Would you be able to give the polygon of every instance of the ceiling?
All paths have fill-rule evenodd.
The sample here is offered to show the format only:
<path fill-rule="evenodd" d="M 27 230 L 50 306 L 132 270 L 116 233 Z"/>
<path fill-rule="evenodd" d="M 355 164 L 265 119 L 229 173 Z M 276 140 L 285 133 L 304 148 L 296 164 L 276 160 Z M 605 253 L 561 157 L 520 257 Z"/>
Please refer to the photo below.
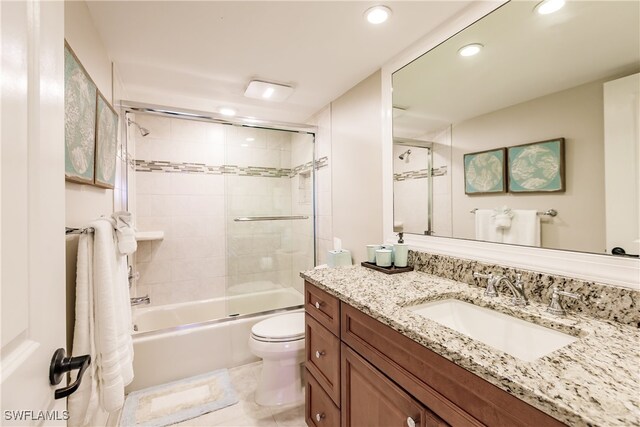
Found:
<path fill-rule="evenodd" d="M 640 1 L 569 1 L 562 10 L 550 15 L 539 15 L 533 11 L 537 1 L 515 1 L 507 4 L 467 29 L 459 33 L 417 60 L 393 75 L 393 104 L 407 109 L 402 112 L 394 109 L 394 135 L 409 138 L 416 138 L 456 123 L 529 100 L 604 78 L 612 79 L 640 71 Z M 464 58 L 458 55 L 457 50 L 470 43 L 480 43 L 485 46 L 478 55 Z"/>
<path fill-rule="evenodd" d="M 363 17 L 364 10 L 378 2 L 364 1 L 195 1 L 88 1 L 88 6 L 96 27 L 120 75 L 129 100 L 214 112 L 221 106 L 233 106 L 241 116 L 301 123 L 379 68 L 398 53 L 465 8 L 471 1 L 390 1 L 385 3 L 394 10 L 390 20 L 378 26 L 369 25 Z M 289 84 L 295 86 L 295 93 L 283 103 L 245 98 L 243 94 L 248 82 L 253 78 Z"/>

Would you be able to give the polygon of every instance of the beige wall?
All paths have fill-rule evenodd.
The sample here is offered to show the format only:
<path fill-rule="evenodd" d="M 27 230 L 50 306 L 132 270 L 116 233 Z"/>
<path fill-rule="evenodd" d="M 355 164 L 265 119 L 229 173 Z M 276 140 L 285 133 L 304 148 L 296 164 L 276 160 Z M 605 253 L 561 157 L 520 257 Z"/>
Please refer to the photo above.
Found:
<path fill-rule="evenodd" d="M 592 252 L 603 252 L 605 248 L 605 218 L 603 148 L 603 106 L 602 81 L 597 81 L 536 99 L 471 119 L 453 126 L 452 176 L 453 236 L 461 238 L 474 238 L 474 216 L 469 211 L 474 208 L 492 209 L 505 204 L 513 209 L 556 210 L 560 213 L 555 219 L 542 221 L 542 247 Z M 540 195 L 536 194 L 512 194 L 468 196 L 464 194 L 463 154 L 467 153 L 552 139 L 565 137 L 566 181 L 566 192 Z"/>
<path fill-rule="evenodd" d="M 65 38 L 68 43 L 97 86 L 98 90 L 117 108 L 118 101 L 125 97 L 120 80 L 117 76 L 113 76 L 112 64 L 105 47 L 94 25 L 85 1 L 65 1 Z M 114 190 L 102 189 L 94 186 L 65 182 L 65 225 L 71 227 L 82 227 L 93 219 L 102 215 L 111 214 L 114 210 Z M 68 236 L 66 240 L 67 323 L 68 348 L 71 348 L 71 341 L 73 337 L 73 329 L 75 306 L 75 289 L 77 246 L 78 236 Z M 119 190 L 123 185 L 121 179 L 124 175 L 122 171 L 122 163 L 117 161 L 116 193 L 122 194 Z M 122 208 L 122 200 L 118 197 L 117 209 Z M 122 158 L 122 151 L 118 149 L 118 156 Z"/>
<path fill-rule="evenodd" d="M 111 62 L 104 46 L 95 28 L 85 1 L 65 1 L 65 38 L 82 64 L 105 97 L 113 103 Z M 92 219 L 106 213 L 111 213 L 113 209 L 113 191 L 92 186 L 66 182 L 66 216 L 67 226 L 78 227 L 82 226 Z"/>
<path fill-rule="evenodd" d="M 382 114 L 381 103 L 381 72 L 377 71 L 331 103 L 332 223 L 332 235 L 342 239 L 342 247 L 351 251 L 354 263 L 358 263 L 366 259 L 366 245 L 382 242 L 382 154 L 381 121 Z"/>

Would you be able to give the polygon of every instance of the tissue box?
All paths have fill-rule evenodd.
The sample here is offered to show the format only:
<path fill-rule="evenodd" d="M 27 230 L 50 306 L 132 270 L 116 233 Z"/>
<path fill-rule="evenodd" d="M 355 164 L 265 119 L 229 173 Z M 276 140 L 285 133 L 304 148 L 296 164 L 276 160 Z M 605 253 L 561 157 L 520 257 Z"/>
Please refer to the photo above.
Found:
<path fill-rule="evenodd" d="M 350 251 L 346 250 L 328 250 L 327 263 L 329 267 L 347 266 L 352 265 L 352 263 Z"/>

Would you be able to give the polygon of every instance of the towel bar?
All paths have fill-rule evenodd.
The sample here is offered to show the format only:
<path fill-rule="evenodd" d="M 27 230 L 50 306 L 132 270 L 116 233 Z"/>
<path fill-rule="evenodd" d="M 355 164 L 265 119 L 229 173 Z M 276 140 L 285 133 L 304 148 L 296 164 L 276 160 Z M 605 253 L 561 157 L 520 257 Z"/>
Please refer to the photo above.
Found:
<path fill-rule="evenodd" d="M 537 215 L 542 216 L 546 216 L 555 217 L 558 215 L 558 211 L 554 209 L 550 209 L 548 210 L 543 212 L 538 210 Z M 479 208 L 475 208 L 470 211 L 470 212 L 475 214 L 478 209 Z"/>
<path fill-rule="evenodd" d="M 304 215 L 294 215 L 290 216 L 260 216 L 242 217 L 238 217 L 233 220 L 236 222 L 260 221 L 284 220 L 291 220 L 308 219 L 308 216 Z"/>
<path fill-rule="evenodd" d="M 86 233 L 90 233 L 95 231 L 93 227 L 81 228 L 79 228 L 65 227 L 65 235 L 81 234 Z"/>

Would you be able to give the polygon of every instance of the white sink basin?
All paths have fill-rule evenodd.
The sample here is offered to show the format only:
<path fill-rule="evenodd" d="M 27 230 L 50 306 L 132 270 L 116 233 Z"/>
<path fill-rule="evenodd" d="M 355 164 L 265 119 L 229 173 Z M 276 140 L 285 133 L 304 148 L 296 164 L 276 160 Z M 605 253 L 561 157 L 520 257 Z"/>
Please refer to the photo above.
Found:
<path fill-rule="evenodd" d="M 576 337 L 519 319 L 485 308 L 454 299 L 449 299 L 408 307 L 409 310 L 461 333 L 473 339 L 495 348 L 527 362 L 533 361 L 567 345 L 577 340 Z"/>

